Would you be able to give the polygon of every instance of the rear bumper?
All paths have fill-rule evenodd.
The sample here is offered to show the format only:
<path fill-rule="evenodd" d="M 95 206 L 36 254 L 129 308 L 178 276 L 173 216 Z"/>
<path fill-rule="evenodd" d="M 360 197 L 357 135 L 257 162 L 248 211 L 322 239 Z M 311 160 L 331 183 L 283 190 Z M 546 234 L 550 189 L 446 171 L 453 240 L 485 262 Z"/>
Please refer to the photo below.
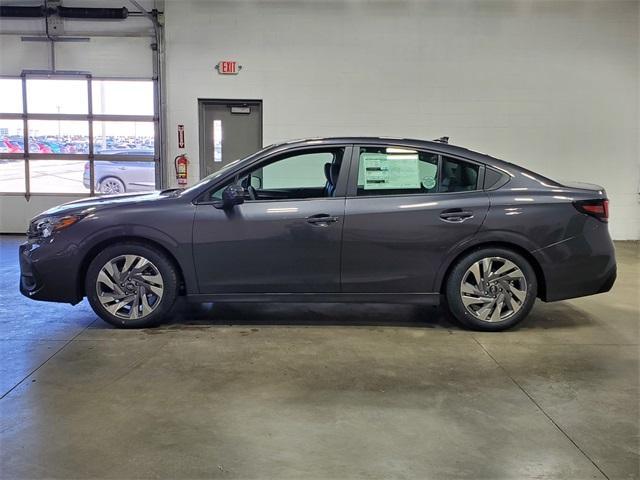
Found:
<path fill-rule="evenodd" d="M 20 278 L 20 292 L 26 297 L 37 300 L 60 302 L 75 304 L 82 300 L 78 280 L 78 273 L 80 268 L 78 250 L 74 244 L 66 244 L 60 248 L 58 242 L 48 239 L 46 240 L 30 240 L 19 246 L 19 260 L 21 273 Z"/>
<path fill-rule="evenodd" d="M 593 219 L 599 224 L 585 230 L 584 234 L 533 252 L 543 271 L 545 287 L 541 295 L 542 300 L 550 302 L 608 292 L 613 286 L 616 280 L 617 270 L 614 247 L 605 224 Z"/>

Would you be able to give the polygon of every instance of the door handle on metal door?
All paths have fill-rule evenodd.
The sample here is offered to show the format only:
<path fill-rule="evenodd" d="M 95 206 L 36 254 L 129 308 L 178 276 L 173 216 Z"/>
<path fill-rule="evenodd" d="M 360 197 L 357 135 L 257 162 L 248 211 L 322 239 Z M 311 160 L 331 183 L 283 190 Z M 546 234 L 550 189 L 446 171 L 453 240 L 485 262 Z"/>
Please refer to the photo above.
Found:
<path fill-rule="evenodd" d="M 473 218 L 473 212 L 460 209 L 456 207 L 456 209 L 443 210 L 440 214 L 440 218 L 444 221 L 451 223 L 461 223 L 468 219 Z"/>
<path fill-rule="evenodd" d="M 306 220 L 307 222 L 313 225 L 322 226 L 327 226 L 331 223 L 334 223 L 338 221 L 338 217 L 332 216 L 328 214 L 318 214 L 307 217 Z"/>

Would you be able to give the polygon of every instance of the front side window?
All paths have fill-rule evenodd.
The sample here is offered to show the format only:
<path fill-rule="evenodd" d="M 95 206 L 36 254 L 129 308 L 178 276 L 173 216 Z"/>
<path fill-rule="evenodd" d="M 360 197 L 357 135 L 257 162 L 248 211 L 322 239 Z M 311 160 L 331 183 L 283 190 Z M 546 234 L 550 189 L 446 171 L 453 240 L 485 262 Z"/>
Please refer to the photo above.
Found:
<path fill-rule="evenodd" d="M 438 155 L 426 152 L 422 152 L 411 149 L 384 146 L 382 147 L 365 147 L 360 149 L 358 169 L 357 196 L 388 195 L 421 194 L 436 192 L 438 179 Z"/>
<path fill-rule="evenodd" d="M 284 155 L 242 173 L 221 187 L 214 190 L 210 195 L 210 200 L 220 200 L 224 189 L 232 183 L 238 184 L 245 190 L 246 200 L 283 200 L 334 197 L 344 154 L 344 148 L 335 148 L 310 151 L 306 150 Z"/>

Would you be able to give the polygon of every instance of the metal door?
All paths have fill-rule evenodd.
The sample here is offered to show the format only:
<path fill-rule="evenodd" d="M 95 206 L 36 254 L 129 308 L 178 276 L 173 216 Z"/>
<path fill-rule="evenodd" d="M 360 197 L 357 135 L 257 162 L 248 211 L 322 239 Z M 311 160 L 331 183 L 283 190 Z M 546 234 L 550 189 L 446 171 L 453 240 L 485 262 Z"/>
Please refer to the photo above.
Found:
<path fill-rule="evenodd" d="M 199 100 L 200 147 L 200 179 L 215 172 L 226 164 L 255 152 L 262 148 L 262 102 L 258 100 L 251 101 L 229 100 Z"/>

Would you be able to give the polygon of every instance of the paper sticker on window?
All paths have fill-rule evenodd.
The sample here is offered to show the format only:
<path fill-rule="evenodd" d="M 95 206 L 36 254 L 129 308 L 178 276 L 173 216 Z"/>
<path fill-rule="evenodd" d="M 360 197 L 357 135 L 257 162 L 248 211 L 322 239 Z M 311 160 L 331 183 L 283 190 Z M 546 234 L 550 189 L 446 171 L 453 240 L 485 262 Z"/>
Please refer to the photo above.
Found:
<path fill-rule="evenodd" d="M 363 153 L 361 156 L 362 164 L 364 171 L 364 190 L 392 189 L 419 189 L 421 185 L 421 181 L 417 155 L 394 155 L 378 153 Z"/>
<path fill-rule="evenodd" d="M 429 190 L 434 188 L 436 184 L 435 178 L 429 177 L 424 177 L 422 180 L 422 185 L 425 189 L 429 189 Z"/>

